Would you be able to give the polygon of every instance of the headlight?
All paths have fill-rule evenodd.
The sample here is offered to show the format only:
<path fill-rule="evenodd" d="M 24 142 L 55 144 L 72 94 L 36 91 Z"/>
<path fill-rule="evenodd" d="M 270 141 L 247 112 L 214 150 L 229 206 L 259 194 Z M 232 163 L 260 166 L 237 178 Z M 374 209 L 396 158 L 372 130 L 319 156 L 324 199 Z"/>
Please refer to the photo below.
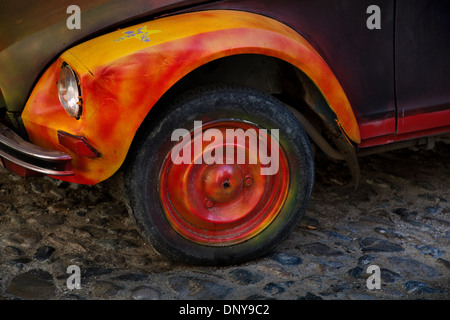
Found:
<path fill-rule="evenodd" d="M 72 117 L 79 118 L 81 114 L 81 104 L 80 93 L 77 79 L 75 74 L 71 67 L 67 65 L 63 65 L 59 76 L 58 85 L 58 89 L 59 99 L 66 112 Z"/>

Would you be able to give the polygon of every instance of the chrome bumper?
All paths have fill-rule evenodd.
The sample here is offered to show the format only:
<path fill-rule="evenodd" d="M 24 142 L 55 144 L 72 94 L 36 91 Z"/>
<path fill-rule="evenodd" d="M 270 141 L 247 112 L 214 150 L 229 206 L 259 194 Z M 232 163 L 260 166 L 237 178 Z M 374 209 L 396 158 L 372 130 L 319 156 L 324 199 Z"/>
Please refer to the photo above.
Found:
<path fill-rule="evenodd" d="M 74 175 L 70 164 L 72 157 L 62 152 L 47 150 L 26 141 L 10 129 L 4 125 L 0 123 L 0 161 L 2 157 L 6 168 L 8 168 L 8 161 L 20 167 L 42 174 L 56 176 L 67 176 Z"/>

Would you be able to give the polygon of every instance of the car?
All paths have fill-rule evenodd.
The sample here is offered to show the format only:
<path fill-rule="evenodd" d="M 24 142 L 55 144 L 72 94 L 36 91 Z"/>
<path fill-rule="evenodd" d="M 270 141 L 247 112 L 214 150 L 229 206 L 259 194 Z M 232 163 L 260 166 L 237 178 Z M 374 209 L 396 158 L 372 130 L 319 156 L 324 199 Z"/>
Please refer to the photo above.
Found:
<path fill-rule="evenodd" d="M 215 265 L 239 264 L 266 255 L 286 239 L 298 225 L 308 206 L 314 184 L 315 157 L 318 153 L 346 164 L 356 188 L 361 177 L 357 157 L 400 148 L 418 146 L 430 148 L 450 131 L 450 4 L 445 1 L 421 0 L 396 1 L 230 0 L 217 1 L 199 0 L 128 0 L 66 1 L 47 0 L 39 2 L 7 1 L 0 2 L 0 160 L 5 168 L 24 177 L 45 175 L 71 183 L 93 185 L 122 174 L 126 204 L 142 236 L 160 253 L 175 261 L 188 264 Z"/>

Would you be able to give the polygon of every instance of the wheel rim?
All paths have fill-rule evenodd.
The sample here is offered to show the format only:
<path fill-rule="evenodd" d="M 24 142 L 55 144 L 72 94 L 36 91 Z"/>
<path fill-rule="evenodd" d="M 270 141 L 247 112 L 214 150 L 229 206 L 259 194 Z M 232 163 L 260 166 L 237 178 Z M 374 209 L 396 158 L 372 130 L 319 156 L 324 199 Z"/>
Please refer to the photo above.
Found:
<path fill-rule="evenodd" d="M 165 159 L 159 177 L 159 192 L 162 208 L 169 223 L 176 232 L 192 242 L 212 246 L 224 246 L 243 242 L 260 233 L 277 217 L 284 205 L 289 187 L 289 171 L 288 162 L 284 151 L 280 145 L 278 149 L 279 169 L 274 175 L 261 175 L 261 169 L 270 165 L 261 163 L 257 150 L 264 146 L 271 152 L 275 149 L 273 144 L 279 142 L 253 123 L 233 120 L 229 121 L 218 121 L 202 124 L 202 134 L 210 128 L 216 129 L 226 138 L 227 129 L 236 130 L 238 138 L 231 142 L 225 141 L 203 142 L 202 149 L 194 149 L 200 138 L 191 132 L 190 139 L 183 139 L 178 145 L 188 147 L 192 152 L 190 163 L 174 164 L 170 151 Z M 259 140 L 256 150 L 250 143 L 250 139 L 241 140 L 243 132 L 258 132 L 254 137 L 265 136 L 265 145 Z M 207 157 L 213 154 L 221 158 L 223 163 L 208 164 Z M 238 153 L 245 154 L 244 164 L 237 157 Z M 234 149 L 234 157 L 229 154 L 230 148 Z M 218 155 L 218 150 L 222 150 L 223 156 Z M 200 164 L 199 159 L 203 159 Z"/>

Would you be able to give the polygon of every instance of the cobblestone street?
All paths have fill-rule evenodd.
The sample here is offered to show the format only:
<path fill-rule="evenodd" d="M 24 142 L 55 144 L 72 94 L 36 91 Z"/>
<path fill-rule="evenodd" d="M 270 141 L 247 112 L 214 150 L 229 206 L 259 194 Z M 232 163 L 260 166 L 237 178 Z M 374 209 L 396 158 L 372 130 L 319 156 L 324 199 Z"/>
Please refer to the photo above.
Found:
<path fill-rule="evenodd" d="M 124 204 L 117 199 L 120 189 L 114 178 L 95 186 L 74 185 L 47 178 L 20 178 L 0 168 L 0 299 L 165 299 L 169 300 L 214 299 L 277 299 L 281 300 L 314 299 L 334 300 L 339 299 L 428 299 L 449 300 L 450 294 L 450 145 L 438 144 L 433 151 L 401 150 L 360 158 L 362 181 L 357 191 L 346 183 L 350 176 L 344 164 L 317 157 L 315 189 L 307 213 L 294 233 L 269 256 L 241 265 L 226 267 L 195 267 L 176 264 L 157 254 L 138 234 Z M 66 283 L 68 278 L 67 267 L 77 265 L 81 270 L 81 289 L 68 290 Z M 367 289 L 366 280 L 372 275 L 366 271 L 371 264 L 381 268 L 381 289 Z"/>

